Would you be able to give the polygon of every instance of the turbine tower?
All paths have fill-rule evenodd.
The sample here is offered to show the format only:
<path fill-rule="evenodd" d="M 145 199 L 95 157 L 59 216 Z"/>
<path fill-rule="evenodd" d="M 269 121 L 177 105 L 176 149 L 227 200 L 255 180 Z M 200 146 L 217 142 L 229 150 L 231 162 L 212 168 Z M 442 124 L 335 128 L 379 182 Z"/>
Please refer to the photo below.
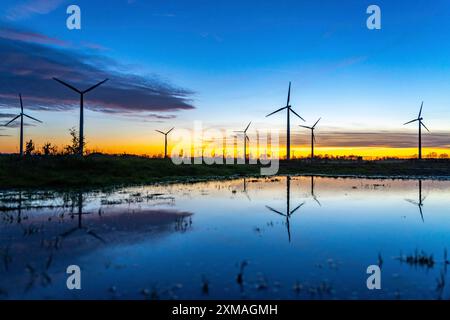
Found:
<path fill-rule="evenodd" d="M 21 94 L 19 94 L 20 104 L 21 111 L 19 115 L 18 115 L 6 124 L 5 123 L 5 127 L 7 126 L 13 122 L 20 117 L 20 156 L 23 156 L 23 124 L 24 126 L 23 118 L 24 116 L 29 118 L 40 123 L 42 123 L 43 122 L 39 120 L 28 115 L 24 113 L 23 109 L 23 105 L 22 98 Z"/>
<path fill-rule="evenodd" d="M 63 85 L 76 92 L 80 95 L 80 113 L 79 134 L 79 155 L 83 157 L 84 141 L 84 94 L 85 94 L 91 91 L 109 80 L 107 79 L 106 79 L 87 89 L 83 91 L 82 91 L 67 83 L 54 77 L 53 79 Z"/>
<path fill-rule="evenodd" d="M 167 137 L 168 135 L 174 128 L 170 129 L 169 131 L 165 132 L 158 130 L 154 130 L 164 135 L 165 137 L 165 147 L 164 158 L 167 158 L 167 142 L 168 144 Z"/>
<path fill-rule="evenodd" d="M 316 141 L 314 131 L 316 126 L 321 119 L 320 117 L 312 127 L 300 125 L 300 127 L 301 127 L 312 130 L 311 131 L 311 160 L 315 159 L 314 158 L 314 145 Z"/>
<path fill-rule="evenodd" d="M 242 133 L 244 136 L 244 160 L 247 160 L 247 141 L 249 141 L 249 136 L 248 138 L 247 132 L 252 122 L 250 122 L 246 128 L 242 131 L 233 131 L 237 133 Z"/>
<path fill-rule="evenodd" d="M 302 117 L 295 112 L 290 104 L 290 100 L 291 82 L 289 82 L 289 88 L 288 93 L 287 102 L 286 106 L 279 109 L 267 115 L 266 117 L 268 117 L 276 113 L 285 109 L 287 109 L 287 132 L 286 153 L 287 151 L 286 158 L 288 160 L 290 160 L 290 112 L 294 113 L 294 114 L 302 120 L 305 121 Z"/>
<path fill-rule="evenodd" d="M 424 102 L 422 102 L 420 109 L 419 114 L 417 118 L 405 123 L 404 125 L 405 125 L 418 121 L 419 125 L 418 144 L 418 159 L 421 160 L 422 158 L 422 126 L 429 132 L 430 132 L 423 122 L 422 111 Z"/>

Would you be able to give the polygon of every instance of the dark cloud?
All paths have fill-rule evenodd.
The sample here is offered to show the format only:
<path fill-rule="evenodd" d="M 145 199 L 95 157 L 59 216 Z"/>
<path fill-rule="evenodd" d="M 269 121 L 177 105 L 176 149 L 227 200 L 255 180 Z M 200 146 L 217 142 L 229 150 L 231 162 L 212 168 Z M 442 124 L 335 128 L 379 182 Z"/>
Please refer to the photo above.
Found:
<path fill-rule="evenodd" d="M 88 54 L 91 50 L 86 49 L 84 53 L 74 50 L 69 50 L 56 39 L 51 38 L 31 32 L 7 28 L 0 33 L 0 106 L 8 107 L 17 105 L 17 93 L 21 92 L 24 98 L 24 103 L 28 109 L 39 110 L 64 111 L 78 106 L 79 95 L 51 79 L 56 76 L 83 90 L 106 78 L 110 81 L 91 92 L 87 93 L 85 99 L 85 107 L 99 112 L 124 114 L 139 113 L 147 113 L 151 115 L 157 112 L 168 112 L 193 109 L 192 100 L 193 92 L 188 90 L 171 85 L 155 76 L 146 77 L 126 72 L 126 67 L 114 60 L 97 54 Z"/>
<path fill-rule="evenodd" d="M 409 148 L 416 147 L 418 143 L 418 137 L 417 133 L 407 132 L 397 132 L 381 131 L 377 132 L 371 131 L 358 132 L 352 131 L 345 132 L 339 131 L 316 131 L 317 146 L 336 147 L 379 147 L 402 148 Z M 437 132 L 425 133 L 422 134 L 423 147 L 442 148 L 450 148 L 450 132 Z M 294 138 L 297 143 L 306 144 L 310 144 L 310 132 L 306 130 L 304 133 L 295 133 Z"/>
<path fill-rule="evenodd" d="M 4 113 L 0 113 L 0 119 L 4 118 L 9 119 L 11 119 L 15 117 L 16 116 L 18 115 L 16 114 Z"/>

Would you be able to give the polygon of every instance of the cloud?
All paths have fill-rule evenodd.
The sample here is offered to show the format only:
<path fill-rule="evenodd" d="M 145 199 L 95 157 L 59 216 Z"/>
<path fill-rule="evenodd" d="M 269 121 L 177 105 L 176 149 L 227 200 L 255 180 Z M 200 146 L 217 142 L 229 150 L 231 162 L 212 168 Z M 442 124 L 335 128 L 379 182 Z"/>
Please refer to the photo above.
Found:
<path fill-rule="evenodd" d="M 27 0 L 20 3 L 6 10 L 6 14 L 5 17 L 7 20 L 14 21 L 24 20 L 36 15 L 40 15 L 47 14 L 55 10 L 67 0 Z"/>
<path fill-rule="evenodd" d="M 417 133 L 407 132 L 399 132 L 381 131 L 377 132 L 371 131 L 331 131 L 316 131 L 317 147 L 377 147 L 381 148 L 385 147 L 392 148 L 412 148 L 417 147 Z M 450 132 L 433 132 L 431 133 L 423 133 L 422 138 L 424 148 L 425 147 L 440 148 L 450 148 Z M 309 143 L 310 139 L 310 133 L 306 129 L 304 134 L 297 133 L 295 136 L 296 141 L 300 143 Z"/>
<path fill-rule="evenodd" d="M 9 28 L 0 35 L 0 84 L 0 106 L 7 107 L 17 102 L 17 93 L 21 92 L 28 109 L 39 110 L 62 111 L 78 107 L 79 101 L 79 95 L 54 81 L 51 77 L 57 77 L 64 80 L 81 89 L 85 89 L 106 78 L 110 79 L 107 83 L 88 93 L 85 97 L 85 106 L 92 110 L 112 114 L 148 113 L 152 115 L 158 112 L 169 112 L 194 109 L 192 102 L 193 92 L 170 84 L 156 76 L 145 76 L 126 72 L 127 67 L 110 58 L 101 55 L 84 53 L 71 49 L 67 50 L 63 45 L 57 46 L 49 45 L 60 43 L 55 39 L 47 42 L 41 39 L 52 39 L 36 33 Z"/>

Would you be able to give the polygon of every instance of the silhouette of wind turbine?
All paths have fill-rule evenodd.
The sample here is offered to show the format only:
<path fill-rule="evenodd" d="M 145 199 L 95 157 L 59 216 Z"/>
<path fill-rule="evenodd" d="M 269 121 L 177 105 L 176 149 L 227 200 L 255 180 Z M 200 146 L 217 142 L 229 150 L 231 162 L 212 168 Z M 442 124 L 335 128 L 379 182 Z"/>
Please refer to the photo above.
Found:
<path fill-rule="evenodd" d="M 247 160 L 247 141 L 249 141 L 249 136 L 248 138 L 247 132 L 252 122 L 249 122 L 249 123 L 245 130 L 241 131 L 234 131 L 234 132 L 243 134 L 244 136 L 244 160 Z"/>
<path fill-rule="evenodd" d="M 290 104 L 290 100 L 291 82 L 289 82 L 289 88 L 288 93 L 287 102 L 286 106 L 279 109 L 267 115 L 266 117 L 268 117 L 276 113 L 285 109 L 287 109 L 287 133 L 286 152 L 287 152 L 286 157 L 287 160 L 290 160 L 290 112 L 294 113 L 294 114 L 302 120 L 305 121 L 304 119 L 293 110 Z"/>
<path fill-rule="evenodd" d="M 314 158 L 314 145 L 316 141 L 314 131 L 316 126 L 321 119 L 320 117 L 312 127 L 300 125 L 300 127 L 301 127 L 312 130 L 311 131 L 311 160 L 315 159 Z"/>
<path fill-rule="evenodd" d="M 54 77 L 53 79 L 63 85 L 76 92 L 80 95 L 80 113 L 79 134 L 79 155 L 83 157 L 84 139 L 84 94 L 85 94 L 91 91 L 109 80 L 110 79 L 106 79 L 83 91 L 82 91 L 67 83 Z"/>
<path fill-rule="evenodd" d="M 287 204 L 286 213 L 283 213 L 279 211 L 274 209 L 271 207 L 266 205 L 266 208 L 273 212 L 285 217 L 286 217 L 286 224 L 288 235 L 289 242 L 291 242 L 290 223 L 289 219 L 297 210 L 305 204 L 304 202 L 291 211 L 290 210 L 290 178 L 291 177 L 287 176 L 286 184 L 287 198 Z"/>
<path fill-rule="evenodd" d="M 418 202 L 410 199 L 406 199 L 404 200 L 416 206 L 418 206 L 420 213 L 422 221 L 424 222 L 423 212 L 422 208 L 424 204 L 422 203 L 425 201 L 426 197 L 422 197 L 422 181 L 423 180 L 419 179 L 419 200 Z"/>
<path fill-rule="evenodd" d="M 404 125 L 406 125 L 414 122 L 417 121 L 419 122 L 419 132 L 418 137 L 419 141 L 418 150 L 419 150 L 418 159 L 421 160 L 422 158 L 422 130 L 421 132 L 422 126 L 429 132 L 430 132 L 423 122 L 422 111 L 424 102 L 422 102 L 420 109 L 419 114 L 417 118 L 405 123 Z"/>
<path fill-rule="evenodd" d="M 5 127 L 12 123 L 13 122 L 20 117 L 20 156 L 23 156 L 23 124 L 24 126 L 23 119 L 24 116 L 29 118 L 40 123 L 42 123 L 43 122 L 39 120 L 28 115 L 24 113 L 23 109 L 23 105 L 22 98 L 21 94 L 19 94 L 20 104 L 21 111 L 19 115 L 18 115 L 6 124 L 5 123 Z"/>
<path fill-rule="evenodd" d="M 164 135 L 165 137 L 165 149 L 164 158 L 165 158 L 169 157 L 167 155 L 167 143 L 168 145 L 167 137 L 168 135 L 174 128 L 170 129 L 169 131 L 165 132 L 158 130 L 154 130 Z"/>

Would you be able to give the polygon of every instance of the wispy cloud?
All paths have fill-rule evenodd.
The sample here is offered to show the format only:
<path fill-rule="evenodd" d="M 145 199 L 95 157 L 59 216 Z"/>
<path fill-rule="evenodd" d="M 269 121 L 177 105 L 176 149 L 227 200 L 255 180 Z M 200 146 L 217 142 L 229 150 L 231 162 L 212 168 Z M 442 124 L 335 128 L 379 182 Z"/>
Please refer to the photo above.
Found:
<path fill-rule="evenodd" d="M 78 106 L 79 96 L 51 79 L 56 76 L 82 89 L 88 87 L 97 81 L 109 78 L 109 82 L 90 93 L 86 107 L 99 112 L 128 114 L 137 112 L 146 113 L 152 115 L 158 112 L 168 112 L 193 109 L 192 101 L 193 91 L 173 86 L 154 75 L 146 76 L 128 73 L 123 65 L 108 57 L 96 54 L 88 54 L 66 49 L 62 47 L 48 45 L 38 40 L 46 39 L 45 35 L 33 33 L 34 37 L 29 36 L 30 32 L 10 28 L 2 35 L 0 32 L 0 82 L 5 85 L 0 86 L 0 105 L 7 106 L 16 103 L 18 91 L 22 93 L 27 102 L 27 108 L 37 110 L 67 110 Z"/>
<path fill-rule="evenodd" d="M 40 15 L 47 14 L 57 9 L 61 5 L 67 1 L 65 0 L 27 0 L 21 2 L 10 8 L 6 10 L 5 19 L 12 21 L 17 21 L 24 20 L 36 15 Z"/>

